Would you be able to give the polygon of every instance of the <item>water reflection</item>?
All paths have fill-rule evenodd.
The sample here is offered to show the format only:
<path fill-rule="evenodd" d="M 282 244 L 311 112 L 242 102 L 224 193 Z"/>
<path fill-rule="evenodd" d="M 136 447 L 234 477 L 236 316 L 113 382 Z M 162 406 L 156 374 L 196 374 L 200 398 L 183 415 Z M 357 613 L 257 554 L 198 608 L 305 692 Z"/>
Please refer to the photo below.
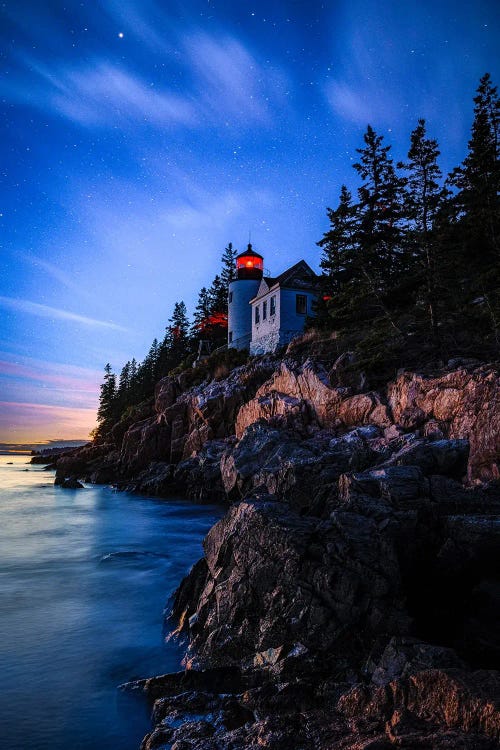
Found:
<path fill-rule="evenodd" d="M 178 669 L 181 654 L 177 645 L 162 641 L 162 614 L 165 602 L 189 567 L 200 557 L 202 538 L 221 512 L 216 507 L 196 506 L 181 500 L 160 501 L 118 493 L 107 487 L 92 487 L 81 490 L 64 490 L 53 486 L 53 475 L 36 466 L 26 467 L 26 457 L 0 457 L 0 667 L 4 684 L 0 713 L 3 745 L 10 750 L 25 750 L 28 746 L 43 750 L 101 750 L 108 745 L 116 750 L 136 750 L 149 722 L 146 707 L 116 691 L 116 685 L 133 678 Z"/>

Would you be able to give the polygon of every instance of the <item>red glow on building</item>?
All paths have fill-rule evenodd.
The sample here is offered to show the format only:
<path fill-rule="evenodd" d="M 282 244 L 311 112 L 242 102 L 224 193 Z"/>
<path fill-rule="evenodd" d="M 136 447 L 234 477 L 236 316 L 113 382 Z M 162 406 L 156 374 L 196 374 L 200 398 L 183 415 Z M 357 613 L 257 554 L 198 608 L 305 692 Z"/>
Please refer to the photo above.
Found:
<path fill-rule="evenodd" d="M 200 331 L 206 331 L 214 327 L 220 327 L 227 328 L 228 322 L 228 317 L 226 313 L 220 312 L 215 312 L 202 320 L 197 326 Z"/>
<path fill-rule="evenodd" d="M 329 295 L 323 295 L 323 296 L 322 300 L 326 302 L 331 300 L 333 298 Z"/>

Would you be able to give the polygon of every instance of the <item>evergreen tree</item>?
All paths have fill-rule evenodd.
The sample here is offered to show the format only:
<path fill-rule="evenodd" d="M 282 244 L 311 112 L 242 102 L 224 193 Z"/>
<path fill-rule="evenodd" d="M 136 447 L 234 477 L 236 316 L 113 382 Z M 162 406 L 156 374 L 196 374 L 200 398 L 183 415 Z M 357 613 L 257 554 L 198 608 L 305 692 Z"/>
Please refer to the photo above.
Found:
<path fill-rule="evenodd" d="M 193 316 L 193 324 L 192 329 L 195 336 L 202 332 L 206 325 L 211 312 L 211 300 L 210 295 L 206 287 L 202 287 L 199 293 L 198 299 Z"/>
<path fill-rule="evenodd" d="M 166 339 L 168 342 L 169 356 L 175 363 L 174 367 L 179 364 L 189 353 L 189 324 L 185 302 L 181 301 L 175 303 L 172 315 L 168 322 L 169 324 L 166 330 Z"/>
<path fill-rule="evenodd" d="M 150 360 L 151 373 L 153 388 L 156 383 L 158 379 L 158 368 L 159 350 L 160 346 L 157 338 L 155 337 L 153 341 L 148 355 Z"/>
<path fill-rule="evenodd" d="M 425 121 L 420 119 L 417 126 L 411 134 L 408 162 L 397 165 L 409 172 L 405 193 L 405 214 L 408 221 L 404 244 L 408 257 L 408 265 L 411 275 L 415 282 L 416 295 L 413 299 L 414 304 L 418 304 L 421 298 L 428 312 L 429 326 L 436 351 L 440 352 L 438 298 L 438 289 L 442 293 L 439 282 L 441 267 L 438 261 L 440 249 L 439 240 L 441 239 L 436 229 L 436 220 L 446 198 L 446 192 L 440 184 L 442 174 L 437 161 L 440 152 L 436 140 L 426 137 Z"/>
<path fill-rule="evenodd" d="M 454 244 L 455 276 L 452 283 L 460 292 L 460 298 L 457 302 L 457 325 L 480 333 L 498 352 L 500 348 L 500 168 L 499 160 L 500 140 L 500 102 L 497 89 L 492 83 L 489 73 L 482 77 L 475 97 L 474 117 L 467 155 L 461 166 L 454 170 L 449 178 L 450 185 L 457 191 L 453 197 L 454 213 L 454 234 L 450 235 Z"/>
<path fill-rule="evenodd" d="M 399 338 L 404 338 L 404 333 L 398 322 L 398 315 L 401 307 L 408 303 L 405 287 L 408 281 L 402 250 L 403 192 L 405 181 L 396 174 L 390 153 L 390 146 L 383 146 L 383 137 L 376 134 L 372 127 L 368 126 L 364 139 L 364 148 L 357 149 L 361 159 L 353 166 L 364 182 L 358 190 L 358 203 L 351 208 L 344 197 L 343 210 L 349 212 L 349 250 L 346 280 L 331 306 L 336 324 L 341 328 L 363 325 L 363 321 L 369 321 L 376 331 L 379 326 L 381 333 L 387 325 Z"/>
<path fill-rule="evenodd" d="M 314 305 L 314 317 L 308 320 L 308 324 L 317 328 L 330 328 L 332 324 L 331 313 L 335 316 L 340 323 L 338 313 L 342 305 L 340 297 L 343 289 L 347 283 L 357 248 L 354 235 L 354 227 L 353 223 L 357 208 L 352 205 L 352 197 L 346 186 L 342 185 L 338 205 L 336 209 L 327 208 L 327 213 L 330 223 L 330 228 L 316 244 L 323 249 L 320 261 L 320 265 L 323 270 L 320 280 L 320 293 Z"/>
<path fill-rule="evenodd" d="M 152 395 L 156 381 L 158 358 L 158 354 L 159 346 L 156 337 L 151 346 L 149 351 L 144 360 L 138 367 L 137 374 L 138 385 L 136 397 L 138 401 L 142 401 L 148 398 Z"/>
<path fill-rule="evenodd" d="M 450 182 L 458 191 L 455 199 L 466 242 L 466 255 L 483 265 L 498 261 L 500 252 L 499 239 L 500 209 L 499 205 L 500 181 L 499 153 L 500 147 L 500 102 L 497 89 L 492 83 L 490 74 L 486 73 L 481 79 L 475 99 L 474 117 L 468 154 L 461 167 L 454 170 L 450 177 Z"/>
<path fill-rule="evenodd" d="M 233 247 L 232 243 L 229 243 L 225 249 L 221 259 L 222 268 L 220 276 L 221 284 L 224 291 L 225 298 L 224 299 L 224 308 L 220 311 L 227 313 L 227 304 L 230 282 L 235 278 L 236 272 L 236 263 L 237 251 Z"/>
<path fill-rule="evenodd" d="M 123 367 L 120 374 L 118 384 L 116 397 L 117 405 L 117 409 L 121 412 L 129 405 L 130 395 L 130 362 L 127 362 Z"/>
<path fill-rule="evenodd" d="M 211 315 L 219 314 L 222 315 L 227 315 L 227 290 L 222 280 L 220 275 L 216 275 L 208 292 L 210 303 L 210 311 Z"/>
<path fill-rule="evenodd" d="M 205 333 L 204 337 L 211 341 L 215 345 L 219 345 L 225 343 L 227 334 L 227 303 L 228 294 L 220 276 L 216 275 L 208 292 L 210 312 L 209 321 L 205 329 Z"/>
<path fill-rule="evenodd" d="M 104 379 L 100 389 L 99 405 L 97 413 L 98 429 L 98 434 L 103 435 L 109 430 L 113 423 L 115 417 L 116 397 L 116 377 L 112 370 L 111 365 L 107 363 L 104 369 Z"/>
<path fill-rule="evenodd" d="M 134 404 L 139 402 L 140 398 L 140 385 L 138 369 L 138 364 L 135 358 L 133 358 L 130 363 L 129 372 L 129 386 L 128 393 L 129 403 Z"/>
<path fill-rule="evenodd" d="M 356 211 L 352 204 L 352 197 L 346 186 L 342 185 L 337 209 L 327 208 L 327 213 L 330 223 L 330 228 L 317 244 L 323 249 L 320 265 L 324 272 L 325 281 L 324 286 L 325 294 L 332 295 L 339 292 L 342 286 L 347 280 L 350 266 L 353 262 L 357 247 L 354 234 L 355 228 L 353 223 Z"/>
<path fill-rule="evenodd" d="M 401 229 L 400 224 L 403 217 L 402 198 L 405 181 L 396 175 L 392 159 L 389 154 L 391 147 L 383 145 L 383 136 L 378 136 L 369 124 L 364 136 L 365 148 L 357 149 L 361 160 L 353 165 L 363 181 L 363 185 L 358 190 L 357 220 L 356 233 L 359 250 L 357 257 L 359 266 L 373 294 L 377 297 L 393 283 L 392 276 L 400 274 L 400 249 Z"/>

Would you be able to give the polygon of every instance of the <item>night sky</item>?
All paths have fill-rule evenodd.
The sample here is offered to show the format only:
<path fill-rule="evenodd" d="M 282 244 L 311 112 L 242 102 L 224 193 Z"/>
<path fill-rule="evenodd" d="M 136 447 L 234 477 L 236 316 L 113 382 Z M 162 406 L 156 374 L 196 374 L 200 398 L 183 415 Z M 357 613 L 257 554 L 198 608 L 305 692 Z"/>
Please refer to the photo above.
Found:
<path fill-rule="evenodd" d="M 0 338 L 0 440 L 16 442 L 40 439 L 85 438 L 93 424 L 103 366 L 108 360 L 117 372 L 128 358 L 143 359 L 154 337 L 162 338 L 175 301 L 183 298 L 191 314 L 200 287 L 211 284 L 228 241 L 243 250 L 250 235 L 255 248 L 264 255 L 266 269 L 276 274 L 303 257 L 317 270 L 320 252 L 315 244 L 327 229 L 326 206 L 335 204 L 342 181 L 355 190 L 358 181 L 351 167 L 368 122 L 387 138 L 396 159 L 405 158 L 410 134 L 419 117 L 426 117 L 429 135 L 439 138 L 444 173 L 460 163 L 465 155 L 472 117 L 472 99 L 481 75 L 488 70 L 499 85 L 500 5 L 497 0 L 469 2 L 438 0 L 361 0 L 265 2 L 204 0 L 99 0 L 95 1 L 11 0 L 0 4 L 1 71 Z"/>

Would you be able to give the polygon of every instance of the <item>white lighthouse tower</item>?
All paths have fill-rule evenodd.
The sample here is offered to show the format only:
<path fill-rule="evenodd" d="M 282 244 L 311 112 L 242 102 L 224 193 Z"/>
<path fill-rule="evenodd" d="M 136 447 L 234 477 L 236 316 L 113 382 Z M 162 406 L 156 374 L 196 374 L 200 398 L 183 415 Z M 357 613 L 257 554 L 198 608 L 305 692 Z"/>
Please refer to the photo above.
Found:
<path fill-rule="evenodd" d="M 237 349 L 249 349 L 252 331 L 252 309 L 249 303 L 257 294 L 263 275 L 263 257 L 254 251 L 250 242 L 246 251 L 238 255 L 236 259 L 236 277 L 229 283 L 228 314 L 228 346 Z"/>

